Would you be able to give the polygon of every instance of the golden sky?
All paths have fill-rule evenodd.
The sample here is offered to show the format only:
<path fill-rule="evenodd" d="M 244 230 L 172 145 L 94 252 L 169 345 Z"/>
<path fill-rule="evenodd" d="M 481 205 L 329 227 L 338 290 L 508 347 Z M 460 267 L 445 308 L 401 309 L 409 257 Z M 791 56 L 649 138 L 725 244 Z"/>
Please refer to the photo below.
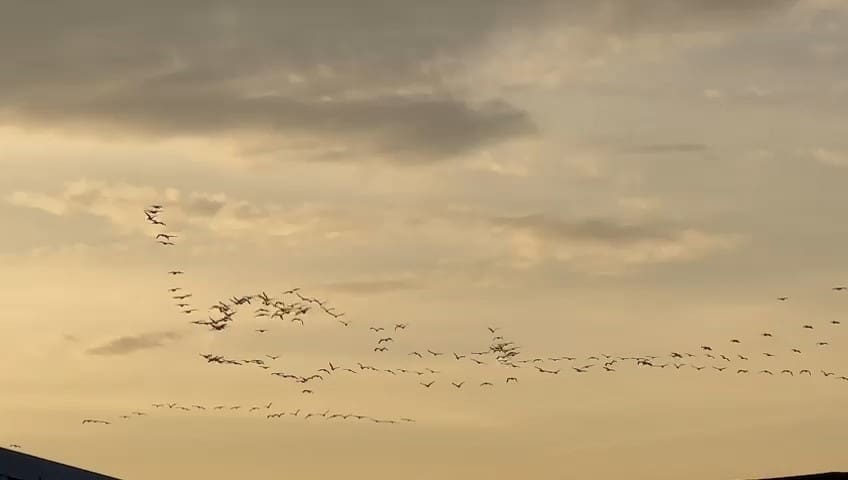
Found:
<path fill-rule="evenodd" d="M 4 347 L 0 353 L 0 443 L 21 445 L 23 451 L 127 479 L 186 478 L 515 479 L 734 479 L 848 469 L 848 380 L 848 299 L 846 267 L 848 178 L 848 3 L 838 0 L 566 0 L 356 1 L 10 1 L 0 17 L 0 281 Z M 349 327 L 316 308 L 297 322 L 253 318 L 258 301 L 241 307 L 230 327 L 217 333 L 189 322 L 216 315 L 208 306 L 228 298 L 265 292 L 276 297 L 294 286 L 333 305 Z M 482 366 L 453 356 L 490 348 L 490 327 L 536 362 L 501 366 L 490 353 Z M 307 376 L 329 364 L 352 368 L 306 384 L 269 375 L 274 370 Z M 392 424 L 303 416 L 326 411 L 414 421 Z M 266 361 L 271 368 L 209 364 L 200 353 Z M 607 373 L 601 357 L 657 356 L 653 368 L 622 359 Z M 179 286 L 198 313 L 181 314 L 167 288 Z M 161 203 L 165 231 L 146 221 L 143 209 Z M 153 237 L 162 231 L 178 234 L 173 246 L 158 245 Z M 373 351 L 382 336 L 393 336 L 386 352 Z M 395 372 L 360 371 L 357 362 Z M 151 406 L 172 401 L 191 410 Z M 81 425 L 87 417 L 113 423 Z M 571 368 L 595 363 L 585 375 Z"/>

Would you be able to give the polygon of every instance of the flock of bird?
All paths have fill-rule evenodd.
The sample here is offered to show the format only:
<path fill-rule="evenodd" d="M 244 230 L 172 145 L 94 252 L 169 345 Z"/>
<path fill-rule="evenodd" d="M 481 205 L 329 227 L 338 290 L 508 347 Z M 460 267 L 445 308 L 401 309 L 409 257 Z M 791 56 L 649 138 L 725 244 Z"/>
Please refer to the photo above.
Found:
<path fill-rule="evenodd" d="M 456 391 L 473 387 L 483 389 L 519 384 L 521 377 L 529 374 L 550 377 L 572 374 L 613 374 L 627 368 L 703 372 L 732 373 L 736 375 L 799 376 L 819 376 L 833 380 L 848 381 L 848 375 L 810 366 L 789 368 L 784 362 L 789 358 L 804 359 L 809 349 L 824 349 L 831 345 L 830 335 L 842 325 L 838 319 L 823 324 L 802 323 L 795 326 L 801 336 L 785 336 L 794 343 L 790 347 L 776 343 L 776 332 L 760 332 L 760 342 L 729 337 L 723 345 L 694 345 L 689 349 L 654 355 L 615 355 L 604 353 L 586 356 L 568 355 L 529 356 L 497 327 L 487 327 L 488 341 L 478 349 L 460 352 L 427 348 L 405 349 L 400 352 L 406 359 L 401 366 L 358 362 L 345 365 L 332 361 L 314 370 L 298 372 L 275 367 L 280 355 L 268 353 L 262 358 L 231 358 L 219 353 L 200 353 L 199 357 L 209 365 L 259 369 L 267 375 L 296 385 L 301 395 L 314 395 L 325 382 L 339 376 L 387 375 L 401 379 L 412 378 L 423 390 L 442 387 Z M 369 348 L 378 358 L 390 351 L 396 351 L 408 338 L 409 322 L 401 322 L 388 325 L 356 325 L 324 300 L 304 294 L 300 288 L 292 288 L 273 295 L 263 292 L 235 295 L 210 305 L 204 318 L 190 320 L 191 324 L 204 327 L 216 334 L 224 334 L 246 315 L 255 326 L 250 327 L 258 336 L 269 333 L 281 323 L 301 327 L 308 325 L 312 314 L 318 313 L 342 328 L 365 328 L 375 338 Z M 152 408 L 184 412 L 233 411 L 258 412 L 271 419 L 284 417 L 359 420 L 382 424 L 415 423 L 411 418 L 390 419 L 352 413 L 308 412 L 302 410 L 270 412 L 273 402 L 247 407 L 240 405 L 183 405 L 177 402 L 153 403 Z M 166 288 L 179 312 L 190 316 L 200 311 L 192 302 L 193 294 L 184 290 L 182 284 L 172 284 Z M 134 410 L 114 419 L 88 418 L 81 420 L 85 425 L 106 425 L 148 416 L 149 412 Z M 451 363 L 477 368 L 480 374 L 477 379 L 451 377 L 444 368 Z M 163 205 L 152 205 L 144 211 L 147 222 L 156 227 L 168 227 L 161 217 L 164 209 Z M 175 247 L 178 235 L 158 230 L 153 239 L 164 247 Z M 170 278 L 182 278 L 185 272 L 176 268 L 166 272 Z M 848 287 L 834 286 L 832 292 L 845 293 Z M 776 301 L 787 302 L 789 297 L 779 296 Z M 754 345 L 761 351 L 752 351 L 746 344 Z"/>

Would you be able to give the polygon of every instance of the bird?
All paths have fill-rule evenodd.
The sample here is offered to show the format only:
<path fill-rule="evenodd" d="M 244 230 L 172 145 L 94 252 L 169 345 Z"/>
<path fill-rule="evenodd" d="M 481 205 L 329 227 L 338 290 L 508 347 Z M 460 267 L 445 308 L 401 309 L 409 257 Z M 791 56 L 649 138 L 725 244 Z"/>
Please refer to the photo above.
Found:
<path fill-rule="evenodd" d="M 302 390 L 302 393 L 305 394 L 311 394 L 315 393 L 313 391 L 308 389 L 306 389 Z"/>
<path fill-rule="evenodd" d="M 551 370 L 547 370 L 537 366 L 534 367 L 541 373 L 556 374 L 558 374 L 560 370 L 554 370 L 556 371 Z"/>
<path fill-rule="evenodd" d="M 10 444 L 9 447 L 15 449 L 21 449 L 22 447 L 18 444 Z"/>
<path fill-rule="evenodd" d="M 480 387 L 487 386 L 492 386 L 494 385 L 490 382 L 486 382 L 488 381 L 480 383 Z"/>
<path fill-rule="evenodd" d="M 158 238 L 163 238 L 166 240 L 170 240 L 174 238 L 177 238 L 177 235 L 172 234 L 158 233 L 155 238 L 160 239 Z"/>
<path fill-rule="evenodd" d="M 773 335 L 771 333 L 765 332 L 761 334 L 764 337 L 772 337 Z"/>
<path fill-rule="evenodd" d="M 264 329 L 256 329 L 255 331 L 260 334 L 268 332 L 270 330 Z"/>
<path fill-rule="evenodd" d="M 777 297 L 777 300 L 780 301 L 786 301 L 790 298 L 786 296 L 780 296 L 782 297 Z"/>
<path fill-rule="evenodd" d="M 428 383 L 420 382 L 421 385 L 427 388 L 430 388 L 435 382 L 435 380 L 433 380 Z"/>
<path fill-rule="evenodd" d="M 741 343 L 740 340 L 736 339 L 731 339 L 730 342 L 733 343 Z"/>
<path fill-rule="evenodd" d="M 821 341 L 816 343 L 818 344 L 816 345 L 821 346 L 825 346 L 829 345 L 829 342 Z"/>
<path fill-rule="evenodd" d="M 180 275 L 185 273 L 182 271 L 176 270 L 172 270 L 174 271 L 169 271 L 168 274 L 173 275 Z"/>
<path fill-rule="evenodd" d="M 457 383 L 451 382 L 452 385 L 458 389 L 462 387 L 465 382 L 463 382 L 465 381 Z"/>
<path fill-rule="evenodd" d="M 273 360 L 275 360 L 279 358 L 279 355 L 270 355 L 266 354 L 265 356 L 270 359 Z"/>
<path fill-rule="evenodd" d="M 509 383 L 511 381 L 518 383 L 518 378 L 514 377 L 507 377 L 505 383 Z"/>
<path fill-rule="evenodd" d="M 384 352 L 388 351 L 388 348 L 386 347 L 375 347 L 374 350 L 376 352 Z"/>
<path fill-rule="evenodd" d="M 834 325 L 839 325 L 840 323 L 840 321 L 836 320 L 832 320 L 830 323 Z"/>
<path fill-rule="evenodd" d="M 396 331 L 400 329 L 401 330 L 406 329 L 408 325 L 407 323 L 402 323 L 398 324 L 395 324 L 394 326 L 394 330 Z"/>
<path fill-rule="evenodd" d="M 848 287 L 844 286 L 835 286 L 837 287 L 833 287 L 832 290 L 837 291 L 844 291 L 848 290 Z"/>
<path fill-rule="evenodd" d="M 369 329 L 375 332 L 379 332 L 384 330 L 384 328 L 380 327 L 370 327 Z"/>
<path fill-rule="evenodd" d="M 82 419 L 82 424 L 88 424 L 86 423 L 95 424 L 111 424 L 111 422 L 103 420 L 93 419 L 84 419 L 83 421 Z"/>
<path fill-rule="evenodd" d="M 767 370 L 761 370 L 760 373 L 764 373 L 769 375 L 773 375 L 773 373 L 771 371 Z"/>
<path fill-rule="evenodd" d="M 815 328 L 811 325 L 803 325 L 803 327 L 801 328 L 807 329 L 811 329 Z"/>

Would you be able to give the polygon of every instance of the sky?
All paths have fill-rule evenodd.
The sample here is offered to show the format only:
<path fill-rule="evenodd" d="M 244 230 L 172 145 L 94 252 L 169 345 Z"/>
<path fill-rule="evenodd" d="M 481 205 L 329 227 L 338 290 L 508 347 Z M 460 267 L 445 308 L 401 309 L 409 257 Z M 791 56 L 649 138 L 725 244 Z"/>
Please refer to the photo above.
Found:
<path fill-rule="evenodd" d="M 848 283 L 845 210 L 848 177 L 848 3 L 838 0 L 703 0 L 219 1 L 9 0 L 0 19 L 0 283 L 3 311 L 0 326 L 0 441 L 36 455 L 128 479 L 271 477 L 382 479 L 535 478 L 738 479 L 848 469 L 848 383 L 835 377 L 848 374 L 848 292 L 831 289 Z M 338 320 L 315 309 L 298 323 L 252 318 L 258 302 L 242 307 L 231 327 L 217 333 L 189 322 L 215 314 L 206 307 L 226 298 L 263 292 L 276 296 L 294 287 L 344 313 Z M 536 364 L 559 374 L 499 365 L 490 355 L 483 367 L 451 355 L 487 349 L 494 334 L 520 345 L 521 358 L 578 357 Z M 385 369 L 436 369 L 433 375 L 334 372 L 306 387 L 268 372 L 314 373 L 329 362 L 356 370 L 357 362 Z M 686 362 L 685 368 L 649 368 L 621 361 L 614 372 L 572 370 L 600 356 L 660 356 L 654 363 Z M 327 411 L 415 421 L 393 424 L 301 417 Z M 201 352 L 237 359 L 265 358 L 271 369 L 206 363 Z M 167 290 L 176 286 L 192 294 L 193 315 L 181 314 Z M 152 403 L 243 406 L 242 410 L 177 410 Z M 246 408 L 272 402 L 275 411 L 302 412 L 272 419 Z M 144 208 L 159 203 L 165 231 L 145 220 Z M 725 371 L 714 370 L 723 360 L 705 358 L 701 345 L 732 357 Z M 153 237 L 163 231 L 176 234 L 173 247 L 158 244 Z M 372 351 L 382 334 L 393 337 L 386 352 Z M 761 369 L 793 371 L 794 376 L 758 374 Z M 698 357 L 670 359 L 669 352 L 691 352 Z M 446 353 L 417 359 L 409 351 Z M 85 419 L 108 419 L 112 424 L 80 424 Z M 148 414 L 122 420 L 132 410 Z"/>

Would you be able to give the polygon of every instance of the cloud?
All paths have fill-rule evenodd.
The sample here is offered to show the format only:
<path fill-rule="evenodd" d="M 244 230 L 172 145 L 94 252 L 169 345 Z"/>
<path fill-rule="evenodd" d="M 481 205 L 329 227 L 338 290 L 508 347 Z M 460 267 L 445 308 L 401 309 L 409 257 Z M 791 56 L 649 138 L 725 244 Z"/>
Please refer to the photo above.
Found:
<path fill-rule="evenodd" d="M 532 41 L 516 50 L 507 48 L 515 31 L 532 36 L 567 30 L 587 61 L 578 63 L 591 70 L 601 63 L 591 60 L 624 47 L 632 34 L 723 30 L 740 22 L 784 10 L 792 1 L 770 0 L 535 0 L 519 2 L 496 0 L 439 1 L 435 2 L 363 0 L 353 6 L 344 0 L 215 2 L 153 0 L 131 4 L 100 0 L 61 0 L 49 3 L 13 1 L 15 15 L 0 18 L 0 105 L 0 122 L 30 126 L 74 128 L 98 135 L 231 137 L 235 143 L 259 137 L 270 145 L 316 145 L 315 157 L 342 159 L 377 157 L 400 163 L 440 162 L 505 140 L 526 137 L 538 131 L 529 113 L 498 97 L 498 92 L 481 87 L 480 82 L 511 83 L 510 72 L 520 70 L 525 78 L 539 78 L 537 65 L 559 63 L 556 50 L 519 68 L 536 46 Z M 505 64 L 494 53 L 508 50 L 511 63 Z"/>
<path fill-rule="evenodd" d="M 352 214 L 348 213 L 344 215 L 334 209 L 320 205 L 302 204 L 287 206 L 272 204 L 256 204 L 220 193 L 196 192 L 185 193 L 173 188 L 165 189 L 121 183 L 110 183 L 83 179 L 68 183 L 62 192 L 55 194 L 36 193 L 23 191 L 14 192 L 5 198 L 8 203 L 21 207 L 37 209 L 55 215 L 85 214 L 103 218 L 124 234 L 139 233 L 149 234 L 149 225 L 144 219 L 142 211 L 147 205 L 164 201 L 167 207 L 160 217 L 173 229 L 189 228 L 220 236 L 229 237 L 246 234 L 262 237 L 281 237 L 310 232 L 319 235 L 338 237 L 347 234 L 352 234 L 356 228 Z"/>
<path fill-rule="evenodd" d="M 122 336 L 109 341 L 99 346 L 88 349 L 86 353 L 93 355 L 124 355 L 143 350 L 157 348 L 165 346 L 168 342 L 181 338 L 181 335 L 175 332 L 155 332 L 129 336 Z"/>
<path fill-rule="evenodd" d="M 325 287 L 331 290 L 343 293 L 368 295 L 388 293 L 392 292 L 418 289 L 423 287 L 421 280 L 413 276 L 406 276 L 406 277 L 367 279 L 337 282 L 326 284 Z"/>
<path fill-rule="evenodd" d="M 678 153 L 688 153 L 703 152 L 709 150 L 708 145 L 699 144 L 681 143 L 679 144 L 654 144 L 637 146 L 626 150 L 626 153 L 637 154 L 655 154 Z"/>
<path fill-rule="evenodd" d="M 67 342 L 74 343 L 78 343 L 80 340 L 77 336 L 67 333 L 66 333 L 62 335 L 62 339 Z"/>
<path fill-rule="evenodd" d="M 820 148 L 812 151 L 812 157 L 821 164 L 833 167 L 848 167 L 848 153 Z"/>
<path fill-rule="evenodd" d="M 488 218 L 487 222 L 498 232 L 507 234 L 517 266 L 522 267 L 533 267 L 548 261 L 553 261 L 587 273 L 610 274 L 620 274 L 645 265 L 693 261 L 721 251 L 737 247 L 745 238 L 739 235 L 712 233 L 670 222 L 661 222 L 645 220 L 627 222 L 604 218 L 592 218 L 576 220 L 565 220 L 541 214 L 519 216 L 500 216 Z"/>

